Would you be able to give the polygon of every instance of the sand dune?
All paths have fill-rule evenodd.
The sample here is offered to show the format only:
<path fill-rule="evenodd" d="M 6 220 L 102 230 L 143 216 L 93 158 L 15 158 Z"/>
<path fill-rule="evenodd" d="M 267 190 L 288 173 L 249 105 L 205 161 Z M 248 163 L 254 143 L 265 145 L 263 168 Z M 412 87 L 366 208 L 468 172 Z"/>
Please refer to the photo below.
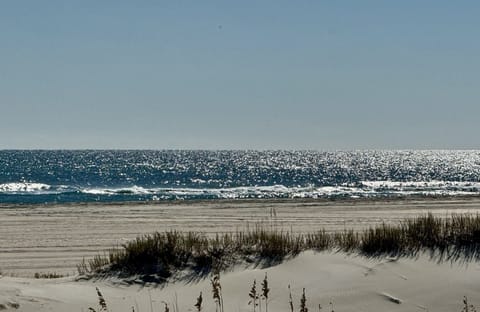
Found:
<path fill-rule="evenodd" d="M 270 287 L 269 311 L 289 311 L 287 286 L 291 284 L 295 308 L 298 309 L 302 288 L 306 287 L 307 303 L 310 311 L 318 311 L 318 304 L 322 305 L 324 311 L 331 311 L 330 301 L 335 311 L 461 311 L 463 296 L 467 296 L 472 303 L 479 305 L 480 265 L 476 263 L 465 264 L 459 263 L 435 263 L 422 256 L 417 259 L 367 259 L 362 257 L 340 253 L 323 253 L 305 252 L 299 256 L 276 266 L 262 269 L 238 267 L 234 270 L 224 274 L 221 278 L 225 307 L 225 311 L 252 311 L 252 306 L 248 304 L 248 293 L 254 278 L 259 283 L 268 271 Z M 22 278 L 2 277 L 0 281 L 0 303 L 12 310 L 16 310 L 10 305 L 19 305 L 19 311 L 87 311 L 88 307 L 97 307 L 96 287 L 100 288 L 111 311 L 132 311 L 132 306 L 137 311 L 151 311 L 151 303 L 154 311 L 163 311 L 162 301 L 168 302 L 171 310 L 177 300 L 180 311 L 193 311 L 196 298 L 201 291 L 204 296 L 204 311 L 215 311 L 214 303 L 211 297 L 211 288 L 208 278 L 193 282 L 186 279 L 179 279 L 162 287 L 155 285 L 138 285 L 128 286 L 115 280 L 75 281 L 71 278 L 55 280 L 38 280 Z"/>

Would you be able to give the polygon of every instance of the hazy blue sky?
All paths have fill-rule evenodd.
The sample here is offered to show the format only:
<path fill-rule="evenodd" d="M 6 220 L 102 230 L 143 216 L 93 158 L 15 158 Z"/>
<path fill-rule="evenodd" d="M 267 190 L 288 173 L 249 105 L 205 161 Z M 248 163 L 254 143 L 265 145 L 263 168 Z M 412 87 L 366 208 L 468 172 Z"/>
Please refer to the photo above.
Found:
<path fill-rule="evenodd" d="M 480 148 L 480 1 L 403 1 L 245 1 L 0 1 L 0 148 L 100 148 L 317 149 L 392 148 Z"/>

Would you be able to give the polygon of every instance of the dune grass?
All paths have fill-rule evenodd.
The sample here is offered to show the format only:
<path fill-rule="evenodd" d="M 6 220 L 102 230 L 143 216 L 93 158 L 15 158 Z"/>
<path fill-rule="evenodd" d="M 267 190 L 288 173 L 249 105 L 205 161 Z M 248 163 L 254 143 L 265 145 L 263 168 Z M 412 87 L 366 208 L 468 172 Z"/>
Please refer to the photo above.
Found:
<path fill-rule="evenodd" d="M 261 261 L 277 262 L 306 250 L 332 250 L 358 253 L 367 256 L 414 256 L 420 252 L 428 252 L 434 257 L 444 260 L 471 260 L 480 258 L 480 215 L 456 214 L 443 218 L 430 214 L 404 220 L 397 224 L 383 224 L 360 231 L 346 230 L 335 233 L 329 233 L 324 230 L 305 234 L 296 234 L 286 231 L 277 230 L 260 225 L 248 230 L 216 235 L 212 237 L 196 232 L 159 232 L 139 237 L 118 248 L 113 249 L 104 255 L 99 255 L 78 265 L 79 274 L 92 274 L 155 275 L 161 278 L 167 278 L 177 271 L 187 268 L 193 269 L 200 274 L 221 271 L 239 259 L 246 262 Z"/>

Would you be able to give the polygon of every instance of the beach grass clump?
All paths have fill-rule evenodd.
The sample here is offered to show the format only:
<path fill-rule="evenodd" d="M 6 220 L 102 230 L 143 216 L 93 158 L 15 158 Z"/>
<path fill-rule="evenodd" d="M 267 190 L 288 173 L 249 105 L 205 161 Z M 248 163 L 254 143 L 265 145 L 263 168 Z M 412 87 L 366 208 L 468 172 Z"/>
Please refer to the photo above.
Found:
<path fill-rule="evenodd" d="M 335 241 L 331 234 L 326 232 L 324 229 L 313 233 L 308 233 L 304 235 L 305 243 L 304 241 L 305 247 L 305 248 L 315 250 L 327 250 L 333 248 L 335 245 Z M 346 243 L 350 240 L 346 240 L 345 244 L 350 246 L 350 243 Z"/>
<path fill-rule="evenodd" d="M 360 246 L 361 252 L 371 255 L 390 254 L 397 254 L 405 248 L 405 230 L 402 226 L 398 226 L 383 224 L 376 227 L 367 229 L 363 234 Z M 352 247 L 358 242 L 356 242 L 352 244 Z"/>
<path fill-rule="evenodd" d="M 98 255 L 87 261 L 83 260 L 77 267 L 80 274 L 115 272 L 120 272 L 128 274 L 154 274 L 163 278 L 168 278 L 175 271 L 189 267 L 200 273 L 219 272 L 234 261 L 252 256 L 258 260 L 269 260 L 274 261 L 283 259 L 289 255 L 296 255 L 305 249 L 305 237 L 301 235 L 295 235 L 289 232 L 277 231 L 271 231 L 264 228 L 257 227 L 251 230 L 244 232 L 217 234 L 212 237 L 208 237 L 204 234 L 191 232 L 186 233 L 175 231 L 161 233 L 159 232 L 139 237 L 125 244 L 120 248 L 110 250 L 108 255 Z M 310 244 L 319 248 L 321 244 L 314 242 L 316 236 L 311 235 Z"/>
<path fill-rule="evenodd" d="M 423 216 L 407 219 L 396 224 L 383 223 L 364 230 L 356 231 L 349 229 L 331 233 L 322 230 L 311 233 L 295 233 L 258 226 L 248 230 L 231 233 L 219 233 L 213 236 L 208 236 L 203 233 L 174 231 L 144 235 L 124 244 L 121 248 L 112 249 L 106 254 L 97 256 L 87 261 L 83 260 L 78 266 L 79 274 L 100 273 L 120 273 L 128 275 L 136 275 L 140 274 L 155 275 L 162 279 L 170 277 L 174 272 L 187 268 L 192 269 L 199 274 L 218 273 L 237 261 L 257 262 L 266 261 L 270 263 L 281 261 L 287 257 L 296 255 L 305 250 L 335 250 L 352 253 L 357 252 L 366 256 L 388 256 L 399 255 L 414 256 L 420 252 L 430 252 L 432 256 L 453 260 L 460 259 L 480 259 L 480 215 L 464 215 L 456 214 L 442 218 L 428 214 Z"/>
<path fill-rule="evenodd" d="M 305 241 L 303 235 L 296 235 L 290 232 L 271 230 L 267 228 L 257 226 L 253 230 L 245 232 L 236 232 L 233 238 L 237 247 L 235 251 L 244 254 L 249 254 L 273 260 L 278 259 L 282 259 L 288 255 L 296 255 L 305 249 Z"/>
<path fill-rule="evenodd" d="M 361 245 L 362 241 L 362 237 L 361 233 L 356 232 L 353 230 L 349 230 L 345 229 L 344 231 L 332 234 L 333 244 L 333 248 L 347 252 L 357 251 Z"/>
<path fill-rule="evenodd" d="M 214 257 L 215 251 L 210 254 L 214 242 L 209 243 L 206 238 L 198 233 L 182 233 L 175 231 L 170 232 L 156 233 L 140 237 L 123 245 L 123 249 L 111 251 L 108 258 L 112 270 L 119 270 L 127 272 L 141 272 L 147 274 L 156 274 L 162 277 L 170 277 L 172 270 L 182 268 L 191 260 L 202 266 L 206 266 L 213 263 L 212 257 Z M 91 269 L 104 267 L 94 265 Z"/>
<path fill-rule="evenodd" d="M 459 215 L 455 215 L 452 219 L 448 221 L 448 231 L 447 235 L 450 245 L 454 246 L 453 251 L 450 251 L 450 254 L 457 258 L 466 257 L 470 259 L 480 259 L 480 215 L 473 216 Z"/>
<path fill-rule="evenodd" d="M 453 214 L 452 219 L 443 219 L 435 217 L 431 214 L 421 217 L 411 218 L 403 221 L 401 224 L 402 231 L 405 237 L 402 238 L 406 240 L 403 244 L 409 247 L 412 251 L 416 251 L 422 248 L 437 249 L 441 251 L 445 250 L 451 243 L 447 234 L 452 229 L 450 221 L 457 217 Z"/>
<path fill-rule="evenodd" d="M 415 256 L 418 252 L 427 251 L 441 259 L 456 260 L 462 258 L 465 260 L 476 259 L 480 259 L 480 219 L 479 215 L 470 215 L 454 214 L 445 218 L 436 217 L 431 214 L 404 220 L 398 224 L 382 224 L 368 229 L 361 234 L 360 251 L 364 254 L 372 256 L 389 255 L 400 255 Z"/>

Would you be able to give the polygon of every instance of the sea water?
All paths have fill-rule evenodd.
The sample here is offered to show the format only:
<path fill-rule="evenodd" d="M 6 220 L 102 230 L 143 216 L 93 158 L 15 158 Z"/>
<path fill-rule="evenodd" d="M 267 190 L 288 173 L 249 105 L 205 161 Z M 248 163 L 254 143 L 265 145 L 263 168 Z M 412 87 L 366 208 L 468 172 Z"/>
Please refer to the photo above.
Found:
<path fill-rule="evenodd" d="M 379 198 L 421 196 L 480 196 L 480 151 L 334 151 L 330 152 L 308 151 L 214 151 L 86 150 L 79 151 L 67 150 L 56 151 L 44 150 L 0 150 L 0 203 L 15 204 L 29 204 L 83 202 L 166 201 L 170 200 L 221 199 L 312 198 Z"/>

